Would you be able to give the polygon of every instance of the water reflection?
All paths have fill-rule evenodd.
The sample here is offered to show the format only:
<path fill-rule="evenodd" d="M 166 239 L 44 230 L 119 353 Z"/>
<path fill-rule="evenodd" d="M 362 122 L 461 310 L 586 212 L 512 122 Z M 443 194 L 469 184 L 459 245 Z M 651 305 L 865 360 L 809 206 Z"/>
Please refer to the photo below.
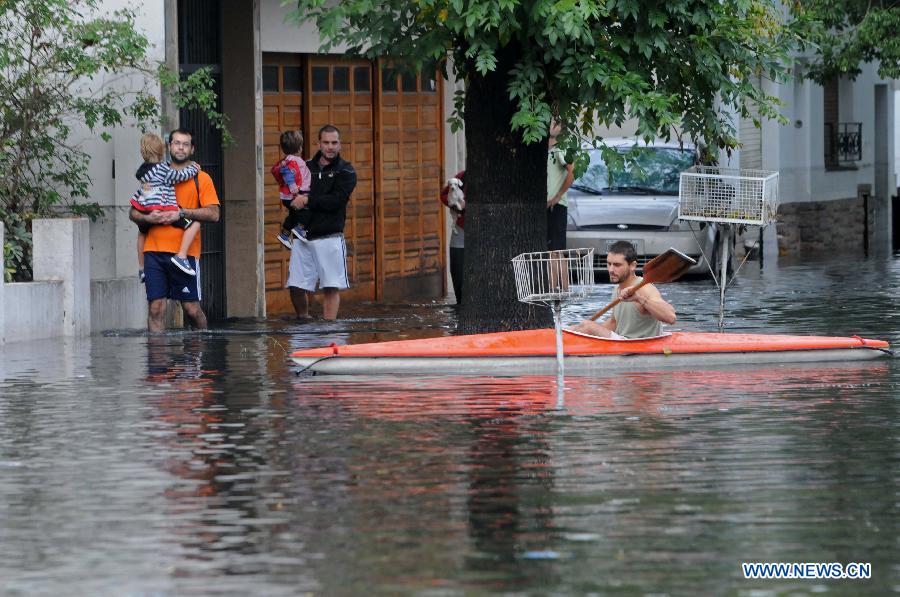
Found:
<path fill-rule="evenodd" d="M 387 537 L 432 534 L 431 546 L 456 529 L 453 521 L 465 520 L 470 541 L 463 550 L 467 587 L 510 591 L 549 584 L 575 591 L 608 589 L 624 568 L 635 574 L 631 590 L 661 587 L 674 575 L 698 593 L 717 593 L 748 553 L 759 553 L 760 539 L 752 529 L 769 528 L 763 551 L 776 559 L 801 550 L 825 558 L 818 545 L 831 545 L 843 554 L 861 546 L 845 535 L 844 515 L 864 505 L 841 491 L 842 479 L 857 477 L 866 487 L 897 486 L 897 467 L 884 467 L 897 451 L 865 465 L 866 455 L 851 456 L 853 449 L 829 457 L 835 446 L 832 430 L 843 425 L 848 438 L 855 433 L 845 421 L 897 415 L 875 399 L 897 386 L 889 362 L 874 365 L 769 367 L 764 369 L 627 373 L 602 379 L 568 378 L 565 408 L 557 408 L 554 376 L 508 378 L 300 379 L 293 384 L 296 403 L 330 417 L 336 414 L 365 432 L 367 458 L 354 477 L 368 498 L 354 503 L 362 511 L 385 499 L 392 506 L 377 528 L 382 542 L 412 558 L 423 557 L 413 545 L 396 545 Z M 891 548 L 882 541 L 867 557 L 887 565 Z M 880 510 L 879 523 L 897 527 L 886 510 Z M 713 569 L 712 577 L 699 572 L 702 568 Z M 413 574 L 406 581 L 419 587 Z M 373 530 L 362 526 L 360 537 Z M 873 469 L 860 479 L 859 471 Z"/>
<path fill-rule="evenodd" d="M 413 376 L 397 378 L 354 376 L 299 376 L 293 383 L 293 392 L 299 402 L 305 404 L 326 400 L 338 402 L 341 408 L 359 417 L 373 417 L 391 420 L 474 417 L 487 418 L 552 414 L 557 415 L 587 416 L 613 413 L 622 408 L 658 413 L 728 408 L 761 399 L 767 403 L 780 399 L 816 397 L 823 400 L 845 402 L 870 390 L 883 391 L 891 387 L 892 360 L 871 362 L 799 364 L 630 372 L 618 371 L 605 377 L 574 376 L 565 378 L 562 404 L 558 400 L 556 375 L 526 375 L 510 378 L 483 376 Z"/>

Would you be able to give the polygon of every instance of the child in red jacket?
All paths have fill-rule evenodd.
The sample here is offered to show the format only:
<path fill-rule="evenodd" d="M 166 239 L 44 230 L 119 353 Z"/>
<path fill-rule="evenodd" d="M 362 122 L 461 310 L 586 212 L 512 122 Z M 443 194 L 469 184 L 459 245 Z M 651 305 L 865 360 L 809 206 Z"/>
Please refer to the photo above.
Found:
<path fill-rule="evenodd" d="M 285 131 L 280 138 L 280 146 L 285 156 L 271 168 L 271 172 L 279 186 L 279 198 L 288 211 L 277 238 L 286 248 L 291 249 L 291 234 L 302 241 L 306 241 L 306 225 L 309 215 L 309 209 L 298 209 L 291 207 L 291 203 L 296 196 L 301 194 L 306 195 L 309 191 L 311 180 L 311 175 L 308 167 L 300 155 L 303 143 L 303 137 L 301 131 Z"/>

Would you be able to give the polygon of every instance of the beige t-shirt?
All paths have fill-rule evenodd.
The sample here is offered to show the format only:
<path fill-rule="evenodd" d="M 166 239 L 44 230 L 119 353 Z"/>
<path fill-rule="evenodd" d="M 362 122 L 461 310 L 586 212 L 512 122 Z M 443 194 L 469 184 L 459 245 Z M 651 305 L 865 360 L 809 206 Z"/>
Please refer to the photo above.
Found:
<path fill-rule="evenodd" d="M 565 180 L 567 173 L 565 158 L 565 153 L 559 148 L 554 146 L 548 151 L 547 172 L 547 199 L 548 201 L 555 196 Z M 563 194 L 558 203 L 560 205 L 567 206 L 567 195 Z"/>
<path fill-rule="evenodd" d="M 658 336 L 662 333 L 662 323 L 649 315 L 645 315 L 640 312 L 637 303 L 622 301 L 613 308 L 612 315 L 616 321 L 616 333 L 627 338 L 642 338 Z M 618 299 L 619 286 L 615 285 L 612 292 L 612 300 Z M 636 285 L 643 281 L 643 277 L 636 277 L 632 285 Z"/>

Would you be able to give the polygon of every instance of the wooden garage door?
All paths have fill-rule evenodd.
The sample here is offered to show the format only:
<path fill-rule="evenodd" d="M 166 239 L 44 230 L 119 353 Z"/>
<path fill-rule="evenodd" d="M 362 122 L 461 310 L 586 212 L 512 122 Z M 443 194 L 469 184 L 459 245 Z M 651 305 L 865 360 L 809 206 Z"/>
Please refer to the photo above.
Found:
<path fill-rule="evenodd" d="M 438 200 L 441 178 L 442 145 L 441 136 L 443 127 L 440 99 L 440 80 L 426 74 L 397 73 L 382 62 L 379 72 L 378 120 L 379 140 L 378 168 L 379 242 L 379 299 L 396 300 L 412 295 L 439 295 L 442 291 L 442 234 L 441 205 Z"/>
<path fill-rule="evenodd" d="M 375 207 L 374 155 L 373 80 L 372 65 L 369 61 L 344 59 L 332 56 L 309 57 L 308 82 L 309 124 L 311 151 L 316 152 L 315 140 L 319 129 L 326 124 L 332 124 L 341 130 L 342 157 L 352 163 L 357 173 L 357 184 L 348 206 L 345 233 L 348 253 L 347 264 L 351 289 L 341 295 L 344 299 L 371 300 L 376 298 Z"/>
<path fill-rule="evenodd" d="M 281 156 L 278 142 L 281 131 L 293 128 L 303 130 L 305 138 L 304 157 L 309 158 L 317 151 L 316 137 L 320 126 L 331 123 L 341 130 L 342 156 L 353 163 L 359 180 L 348 207 L 345 231 L 348 250 L 348 272 L 352 288 L 341 295 L 343 300 L 394 300 L 420 296 L 439 297 L 443 289 L 443 269 L 441 205 L 438 200 L 441 180 L 442 117 L 440 101 L 440 81 L 426 77 L 377 72 L 371 62 L 334 56 L 307 56 L 266 53 L 263 58 L 266 233 L 265 250 L 267 312 L 272 315 L 292 312 L 288 293 L 284 287 L 288 272 L 289 252 L 274 239 L 285 213 L 278 200 L 278 190 L 268 170 Z"/>
<path fill-rule="evenodd" d="M 264 255 L 267 314 L 291 313 L 292 309 L 288 292 L 284 287 L 287 277 L 290 252 L 275 239 L 286 213 L 279 200 L 278 187 L 270 173 L 271 166 L 283 157 L 279 144 L 280 134 L 286 130 L 304 130 L 304 159 L 309 153 L 309 139 L 302 121 L 305 79 L 300 55 L 290 54 L 265 54 L 263 67 L 264 159 Z"/>

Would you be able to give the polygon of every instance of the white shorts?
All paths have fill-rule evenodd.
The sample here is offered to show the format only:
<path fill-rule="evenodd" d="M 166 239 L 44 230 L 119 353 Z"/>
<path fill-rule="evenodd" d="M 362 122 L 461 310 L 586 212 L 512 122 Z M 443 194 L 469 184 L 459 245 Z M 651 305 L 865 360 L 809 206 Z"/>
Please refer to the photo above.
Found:
<path fill-rule="evenodd" d="M 344 236 L 342 234 L 303 242 L 294 238 L 292 244 L 287 287 L 295 287 L 310 291 L 315 291 L 318 283 L 318 288 L 336 288 L 340 290 L 349 288 L 346 266 L 346 248 Z"/>

